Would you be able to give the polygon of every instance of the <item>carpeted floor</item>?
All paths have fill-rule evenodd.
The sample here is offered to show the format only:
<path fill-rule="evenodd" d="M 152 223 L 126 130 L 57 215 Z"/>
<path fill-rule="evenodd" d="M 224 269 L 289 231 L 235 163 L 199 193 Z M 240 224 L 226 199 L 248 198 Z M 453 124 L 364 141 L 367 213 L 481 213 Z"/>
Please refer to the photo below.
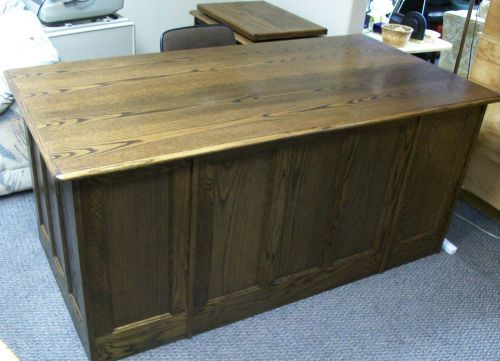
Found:
<path fill-rule="evenodd" d="M 288 360 L 465 360 L 496 361 L 500 359 L 500 227 L 464 203 L 458 203 L 447 237 L 459 248 L 455 256 L 441 253 L 324 293 L 212 331 L 131 357 L 126 360 Z M 87 360 L 37 238 L 33 193 L 28 192 L 0 198 L 0 338 L 23 361 Z M 482 232 L 459 217 L 469 219 L 493 235 Z"/>

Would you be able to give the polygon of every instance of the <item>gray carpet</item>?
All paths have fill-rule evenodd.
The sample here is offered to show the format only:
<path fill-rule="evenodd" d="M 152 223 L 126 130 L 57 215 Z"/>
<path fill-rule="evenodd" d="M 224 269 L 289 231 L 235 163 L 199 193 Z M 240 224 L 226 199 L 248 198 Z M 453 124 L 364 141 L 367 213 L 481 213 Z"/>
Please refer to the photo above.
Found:
<path fill-rule="evenodd" d="M 457 254 L 451 256 L 443 253 L 435 255 L 257 316 L 131 357 L 126 360 L 398 360 L 500 360 L 500 240 L 480 231 L 455 215 L 447 237 L 459 247 Z M 37 238 L 33 196 L 29 192 L 0 198 L 0 338 L 23 360 L 87 360 Z M 455 212 L 498 236 L 500 227 L 464 203 L 459 203 Z"/>

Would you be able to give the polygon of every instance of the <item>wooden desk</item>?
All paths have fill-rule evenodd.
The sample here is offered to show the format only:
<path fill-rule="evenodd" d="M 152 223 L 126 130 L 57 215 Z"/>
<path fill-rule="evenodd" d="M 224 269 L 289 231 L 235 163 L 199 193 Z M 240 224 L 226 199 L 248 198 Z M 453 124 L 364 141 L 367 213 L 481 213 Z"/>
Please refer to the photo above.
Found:
<path fill-rule="evenodd" d="M 469 155 L 481 123 L 485 104 L 500 100 L 497 94 L 361 35 L 179 51 L 55 65 L 7 71 L 7 76 L 28 125 L 41 241 L 86 350 L 95 361 L 112 359 L 207 330 L 390 268 L 439 251 Z"/>
<path fill-rule="evenodd" d="M 237 41 L 241 44 L 245 44 L 263 41 L 288 39 L 293 38 L 301 38 L 321 36 L 327 34 L 327 29 L 311 22 L 287 11 L 264 1 L 250 1 L 244 2 L 208 3 L 198 4 L 197 9 L 189 13 L 195 17 L 195 24 L 211 24 L 220 23 L 228 25 L 234 30 L 237 37 Z"/>

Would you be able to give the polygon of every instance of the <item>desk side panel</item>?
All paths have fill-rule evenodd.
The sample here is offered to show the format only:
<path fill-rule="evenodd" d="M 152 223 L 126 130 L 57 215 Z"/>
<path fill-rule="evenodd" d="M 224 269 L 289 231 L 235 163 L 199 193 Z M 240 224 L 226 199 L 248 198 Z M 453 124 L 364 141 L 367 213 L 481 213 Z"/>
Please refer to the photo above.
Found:
<path fill-rule="evenodd" d="M 30 156 L 34 189 L 38 214 L 38 226 L 41 243 L 62 295 L 86 352 L 89 354 L 89 342 L 82 286 L 81 272 L 79 260 L 78 240 L 75 224 L 75 209 L 73 199 L 72 183 L 60 183 L 49 173 L 36 144 L 28 132 L 28 143 L 30 147 Z"/>

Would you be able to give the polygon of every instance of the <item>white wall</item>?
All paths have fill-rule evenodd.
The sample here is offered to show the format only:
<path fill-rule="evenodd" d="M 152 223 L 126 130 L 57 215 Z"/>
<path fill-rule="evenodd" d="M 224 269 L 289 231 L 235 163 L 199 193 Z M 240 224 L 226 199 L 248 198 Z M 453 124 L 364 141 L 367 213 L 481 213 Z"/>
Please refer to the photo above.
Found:
<path fill-rule="evenodd" d="M 189 10 L 196 9 L 196 3 L 209 2 L 236 1 L 234 0 L 125 0 L 125 6 L 119 13 L 131 19 L 136 24 L 136 53 L 158 52 L 160 36 L 164 30 L 193 24 L 193 18 L 189 14 Z M 318 24 L 328 28 L 328 35 L 341 35 L 361 32 L 366 4 L 366 0 L 267 0 L 267 1 Z"/>
<path fill-rule="evenodd" d="M 135 23 L 136 39 L 136 53 L 150 53 L 159 51 L 160 37 L 165 30 L 178 27 L 193 25 L 194 21 L 188 11 L 196 9 L 197 3 L 233 1 L 231 0 L 125 0 L 123 9 L 117 13 L 129 18 Z"/>
<path fill-rule="evenodd" d="M 362 31 L 367 1 L 365 0 L 273 0 L 265 0 L 304 18 L 327 28 L 330 36 L 351 34 L 358 33 Z"/>

